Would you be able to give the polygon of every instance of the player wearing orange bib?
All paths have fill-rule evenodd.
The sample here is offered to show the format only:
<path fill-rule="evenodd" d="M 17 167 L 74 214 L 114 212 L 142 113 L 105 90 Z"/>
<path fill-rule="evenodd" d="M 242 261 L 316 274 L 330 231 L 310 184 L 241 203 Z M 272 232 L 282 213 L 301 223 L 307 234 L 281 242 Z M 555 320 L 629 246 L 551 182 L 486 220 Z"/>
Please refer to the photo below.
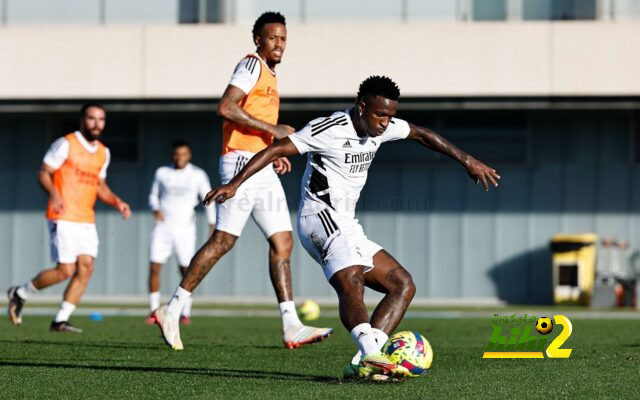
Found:
<path fill-rule="evenodd" d="M 93 271 L 95 258 L 98 253 L 98 237 L 95 225 L 95 215 L 94 206 L 97 198 L 116 208 L 125 220 L 131 216 L 130 206 L 111 191 L 105 180 L 110 157 L 109 149 L 98 141 L 105 126 L 106 112 L 104 107 L 98 104 L 87 104 L 81 108 L 80 130 L 66 135 L 53 143 L 45 156 L 38 177 L 41 185 L 49 195 L 49 200 L 46 215 L 50 233 L 51 256 L 57 267 L 41 271 L 35 278 L 20 286 L 11 287 L 8 291 L 9 303 L 8 314 L 13 325 L 20 325 L 22 321 L 22 309 L 29 296 L 37 291 L 71 278 L 66 290 L 59 310 L 49 328 L 53 331 L 78 333 L 82 331 L 68 323 L 68 319 L 78 303 L 86 288 Z"/>
<path fill-rule="evenodd" d="M 205 245 L 194 256 L 182 281 L 168 304 L 159 308 L 154 314 L 167 344 L 177 350 L 183 349 L 178 324 L 180 312 L 190 297 L 192 292 L 222 256 L 231 249 L 240 235 L 250 215 L 262 231 L 269 244 L 269 272 L 279 305 L 282 320 L 284 343 L 287 348 L 292 348 L 322 340 L 332 332 L 332 328 L 316 328 L 303 325 L 298 317 L 293 299 L 290 264 L 290 257 L 293 244 L 291 220 L 283 188 L 277 176 L 290 171 L 291 165 L 285 157 L 264 168 L 242 186 L 237 200 L 224 203 L 217 210 L 216 230 Z M 281 139 L 294 132 L 293 127 L 278 124 L 279 98 L 275 68 L 282 58 L 286 45 L 286 29 L 284 17 L 278 13 L 268 12 L 261 15 L 256 21 L 253 28 L 253 39 L 257 47 L 256 52 L 243 58 L 237 66 L 219 104 L 218 113 L 223 119 L 223 145 L 219 168 L 222 183 L 228 183 L 254 155 L 273 143 L 274 139 Z"/>

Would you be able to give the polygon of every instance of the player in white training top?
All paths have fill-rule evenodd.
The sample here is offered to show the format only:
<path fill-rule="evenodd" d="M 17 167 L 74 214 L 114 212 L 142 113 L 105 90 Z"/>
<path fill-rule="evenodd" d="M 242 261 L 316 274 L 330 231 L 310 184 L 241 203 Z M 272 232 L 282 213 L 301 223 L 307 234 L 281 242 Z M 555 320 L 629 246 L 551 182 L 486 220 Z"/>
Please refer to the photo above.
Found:
<path fill-rule="evenodd" d="M 323 340 L 332 333 L 332 328 L 318 328 L 304 325 L 299 318 L 294 304 L 290 260 L 293 244 L 292 226 L 285 193 L 277 175 L 290 172 L 292 164 L 285 158 L 280 158 L 265 167 L 239 188 L 238 197 L 220 206 L 217 211 L 216 229 L 207 242 L 196 252 L 180 284 L 167 304 L 160 307 L 154 314 L 166 343 L 175 350 L 183 349 L 178 321 L 180 312 L 201 281 L 216 264 L 235 244 L 250 216 L 260 229 L 269 245 L 268 261 L 270 278 L 275 292 L 281 317 L 284 346 L 291 349 Z M 218 115 L 223 118 L 222 135 L 222 152 L 219 165 L 219 170 L 222 183 L 228 183 L 250 159 L 274 141 L 294 132 L 294 128 L 278 123 L 280 99 L 277 87 L 276 66 L 281 62 L 286 46 L 287 34 L 284 15 L 273 12 L 265 12 L 255 22 L 252 33 L 256 49 L 255 53 L 247 54 L 238 64 L 218 106 Z"/>
<path fill-rule="evenodd" d="M 239 185 L 275 158 L 307 153 L 307 165 L 302 184 L 302 196 L 298 219 L 298 234 L 305 249 L 322 267 L 326 277 L 337 293 L 341 320 L 360 350 L 345 369 L 345 376 L 384 380 L 394 375 L 405 375 L 406 369 L 389 361 L 380 350 L 402 318 L 415 293 L 415 286 L 409 273 L 388 253 L 379 245 L 368 239 L 354 216 L 355 206 L 366 180 L 368 170 L 378 149 L 384 142 L 402 139 L 411 139 L 426 147 L 450 156 L 461 164 L 476 183 L 482 182 L 486 191 L 500 179 L 496 171 L 462 151 L 433 131 L 395 118 L 400 89 L 388 77 L 372 76 L 363 81 L 359 88 L 355 108 L 311 121 L 305 128 L 270 146 L 255 156 L 229 183 L 214 190 L 206 196 L 207 205 L 214 201 L 223 203 L 234 196 Z M 363 299 L 364 286 L 386 294 L 369 319 Z"/>
<path fill-rule="evenodd" d="M 191 159 L 191 149 L 188 143 L 184 141 L 177 141 L 173 143 L 172 164 L 157 168 L 149 197 L 149 205 L 153 213 L 155 225 L 151 234 L 150 253 L 149 297 L 151 312 L 160 306 L 160 276 L 161 268 L 174 251 L 177 259 L 181 274 L 183 276 L 196 249 L 196 218 L 194 209 L 211 189 L 209 178 L 202 169 L 190 163 Z M 206 214 L 209 225 L 209 235 L 213 232 L 216 216 L 215 207 L 205 207 Z M 190 324 L 191 302 L 190 297 L 182 310 L 180 321 L 185 324 Z M 150 324 L 156 323 L 152 313 L 145 321 Z"/>

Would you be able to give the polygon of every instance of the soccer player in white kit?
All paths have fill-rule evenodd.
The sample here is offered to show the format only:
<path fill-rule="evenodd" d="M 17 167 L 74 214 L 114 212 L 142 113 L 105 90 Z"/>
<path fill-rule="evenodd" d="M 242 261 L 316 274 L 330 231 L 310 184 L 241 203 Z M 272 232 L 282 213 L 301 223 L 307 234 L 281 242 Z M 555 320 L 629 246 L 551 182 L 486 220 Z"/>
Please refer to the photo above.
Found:
<path fill-rule="evenodd" d="M 158 308 L 154 314 L 166 343 L 175 350 L 183 349 L 178 322 L 179 314 L 195 289 L 213 267 L 235 244 L 250 215 L 262 232 L 269 245 L 269 273 L 276 296 L 281 317 L 284 346 L 291 349 L 324 340 L 332 333 L 332 328 L 318 328 L 304 325 L 298 317 L 293 297 L 290 258 L 293 245 L 292 227 L 285 194 L 277 174 L 288 173 L 292 167 L 286 158 L 279 158 L 271 165 L 267 165 L 240 188 L 238 198 L 219 206 L 215 231 L 206 243 L 196 252 L 182 281 L 167 304 Z M 251 158 L 274 141 L 294 132 L 294 128 L 278 123 L 280 100 L 275 69 L 281 60 L 286 46 L 287 34 L 284 15 L 273 12 L 265 12 L 255 22 L 252 33 L 256 49 L 255 53 L 247 54 L 237 65 L 218 106 L 218 115 L 223 118 L 222 153 L 219 166 L 221 179 L 224 184 L 232 179 Z"/>
<path fill-rule="evenodd" d="M 301 187 L 302 195 L 298 218 L 298 234 L 305 249 L 321 266 L 327 279 L 338 295 L 341 321 L 358 346 L 358 352 L 345 369 L 345 376 L 379 380 L 392 380 L 394 375 L 404 375 L 408 372 L 403 366 L 393 364 L 380 350 L 402 318 L 415 293 L 415 287 L 409 272 L 378 244 L 368 239 L 355 216 L 355 206 L 367 177 L 367 172 L 380 146 L 387 141 L 411 139 L 426 147 L 449 156 L 459 162 L 476 183 L 481 182 L 486 190 L 500 178 L 496 171 L 457 148 L 435 132 L 394 117 L 400 92 L 396 84 L 388 77 L 372 76 L 361 83 L 354 108 L 311 121 L 306 127 L 261 151 L 228 183 L 210 192 L 205 199 L 207 204 L 216 201 L 221 204 L 234 197 L 239 186 L 255 173 L 279 157 L 307 153 L 307 164 Z M 369 318 L 363 299 L 364 286 L 386 294 Z"/>
<path fill-rule="evenodd" d="M 173 143 L 172 164 L 160 167 L 156 170 L 149 197 L 149 205 L 153 213 L 155 225 L 151 234 L 150 251 L 149 297 L 151 314 L 146 321 L 149 325 L 156 322 L 152 312 L 160 306 L 160 276 L 161 268 L 174 251 L 179 265 L 181 275 L 183 276 L 196 249 L 196 218 L 194 209 L 211 189 L 209 178 L 205 171 L 191 163 L 191 149 L 188 143 L 184 141 L 177 141 Z M 213 232 L 216 216 L 215 207 L 205 207 L 206 215 L 209 226 L 209 236 Z M 191 307 L 192 302 L 190 297 L 182 310 L 180 321 L 185 324 L 190 324 Z"/>

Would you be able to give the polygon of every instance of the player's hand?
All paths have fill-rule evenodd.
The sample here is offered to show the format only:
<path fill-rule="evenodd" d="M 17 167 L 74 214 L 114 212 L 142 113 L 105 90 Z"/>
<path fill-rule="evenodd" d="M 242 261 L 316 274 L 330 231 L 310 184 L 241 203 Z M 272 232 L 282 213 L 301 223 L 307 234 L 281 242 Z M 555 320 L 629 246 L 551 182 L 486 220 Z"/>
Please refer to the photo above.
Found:
<path fill-rule="evenodd" d="M 295 132 L 295 128 L 291 126 L 283 124 L 279 124 L 274 127 L 274 129 L 273 136 L 277 139 L 281 139 Z"/>
<path fill-rule="evenodd" d="M 477 160 L 470 156 L 464 161 L 465 167 L 470 177 L 475 181 L 476 185 L 482 182 L 482 183 L 486 192 L 489 190 L 489 183 L 491 183 L 494 187 L 498 187 L 498 181 L 501 177 L 494 169 Z"/>
<path fill-rule="evenodd" d="M 273 162 L 274 171 L 278 174 L 282 175 L 291 172 L 292 167 L 290 161 L 285 157 L 281 157 Z"/>
<path fill-rule="evenodd" d="M 64 204 L 61 196 L 56 192 L 54 192 L 54 193 L 50 195 L 50 199 L 52 204 L 53 213 L 60 214 L 64 213 Z"/>
<path fill-rule="evenodd" d="M 131 211 L 130 207 L 127 203 L 123 201 L 119 201 L 116 205 L 116 208 L 122 217 L 122 218 L 126 220 L 127 219 L 131 216 Z"/>
<path fill-rule="evenodd" d="M 230 184 L 226 184 L 214 189 L 207 193 L 202 203 L 204 206 L 208 206 L 215 201 L 219 204 L 223 203 L 227 200 L 235 196 L 236 190 L 235 186 Z"/>
<path fill-rule="evenodd" d="M 153 217 L 155 221 L 160 222 L 164 221 L 164 217 L 163 213 L 159 210 L 155 210 L 157 211 L 153 211 Z"/>

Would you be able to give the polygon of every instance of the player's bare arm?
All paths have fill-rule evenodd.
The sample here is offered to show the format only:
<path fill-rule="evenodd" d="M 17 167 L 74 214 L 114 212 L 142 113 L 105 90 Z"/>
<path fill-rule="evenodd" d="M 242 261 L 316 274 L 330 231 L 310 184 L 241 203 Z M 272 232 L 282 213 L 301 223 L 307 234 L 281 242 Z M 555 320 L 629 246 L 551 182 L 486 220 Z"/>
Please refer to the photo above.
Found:
<path fill-rule="evenodd" d="M 477 183 L 481 181 L 486 191 L 489 191 L 489 183 L 498 188 L 498 180 L 500 180 L 500 175 L 492 168 L 477 160 L 470 155 L 455 146 L 439 134 L 427 128 L 411 124 L 409 124 L 410 128 L 410 132 L 408 138 L 416 141 L 422 145 L 428 148 L 446 155 L 461 163 L 465 168 L 472 179 Z"/>
<path fill-rule="evenodd" d="M 38 175 L 38 180 L 40 184 L 49 196 L 52 202 L 54 212 L 60 214 L 64 212 L 64 206 L 62 198 L 59 193 L 57 188 L 53 185 L 53 175 L 55 171 L 53 168 L 43 163 L 40 168 Z"/>
<path fill-rule="evenodd" d="M 292 126 L 282 124 L 274 125 L 258 119 L 254 117 L 242 109 L 239 104 L 246 95 L 242 90 L 237 87 L 232 85 L 228 85 L 221 99 L 217 109 L 217 114 L 221 117 L 246 127 L 273 135 L 277 139 L 281 139 L 296 131 Z"/>
<path fill-rule="evenodd" d="M 250 177 L 278 158 L 290 156 L 299 154 L 297 149 L 288 137 L 269 146 L 255 155 L 239 173 L 227 184 L 214 189 L 207 194 L 203 202 L 204 205 L 209 205 L 215 200 L 221 203 L 234 196 L 238 187 Z"/>
<path fill-rule="evenodd" d="M 110 188 L 107 184 L 105 179 L 100 179 L 97 194 L 98 198 L 103 202 L 116 208 L 121 215 L 123 219 L 128 219 L 131 215 L 131 211 L 130 206 L 116 195 Z"/>

